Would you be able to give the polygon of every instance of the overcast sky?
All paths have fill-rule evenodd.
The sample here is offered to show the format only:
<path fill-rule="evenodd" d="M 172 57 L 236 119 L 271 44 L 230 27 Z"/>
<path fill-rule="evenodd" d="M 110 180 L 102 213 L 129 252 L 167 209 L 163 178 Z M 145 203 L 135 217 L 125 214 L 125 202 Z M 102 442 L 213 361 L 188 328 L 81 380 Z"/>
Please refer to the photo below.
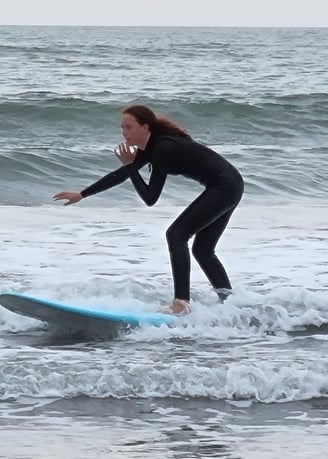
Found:
<path fill-rule="evenodd" d="M 0 0 L 0 24 L 65 25 L 115 25 L 120 26 L 129 25 L 156 26 L 160 25 L 173 26 L 177 25 L 186 26 L 291 26 L 328 27 L 328 0 Z"/>

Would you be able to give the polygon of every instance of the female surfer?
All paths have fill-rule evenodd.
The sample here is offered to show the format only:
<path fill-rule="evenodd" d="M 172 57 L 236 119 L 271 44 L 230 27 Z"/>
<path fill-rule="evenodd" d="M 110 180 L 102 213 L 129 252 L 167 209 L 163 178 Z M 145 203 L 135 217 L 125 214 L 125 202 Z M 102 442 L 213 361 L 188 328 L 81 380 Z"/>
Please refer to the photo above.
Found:
<path fill-rule="evenodd" d="M 243 180 L 237 169 L 219 154 L 205 146 L 193 140 L 189 134 L 167 118 L 158 116 L 149 108 L 143 105 L 133 105 L 124 109 L 121 116 L 121 128 L 125 142 L 121 143 L 115 152 L 122 166 L 81 191 L 65 191 L 55 194 L 54 200 L 67 200 L 66 205 L 77 203 L 82 199 L 116 186 L 129 178 L 143 201 L 150 207 L 156 203 L 161 193 L 168 175 L 181 175 L 199 182 L 204 188 L 200 195 L 181 213 L 168 229 L 166 234 L 172 269 L 174 285 L 174 300 L 163 312 L 179 315 L 190 312 L 190 256 L 187 241 L 194 235 L 192 253 L 222 302 L 231 291 L 230 279 L 215 253 L 215 246 L 226 227 L 233 212 L 241 199 L 244 187 Z M 147 184 L 138 172 L 147 163 L 150 167 L 151 173 Z"/>

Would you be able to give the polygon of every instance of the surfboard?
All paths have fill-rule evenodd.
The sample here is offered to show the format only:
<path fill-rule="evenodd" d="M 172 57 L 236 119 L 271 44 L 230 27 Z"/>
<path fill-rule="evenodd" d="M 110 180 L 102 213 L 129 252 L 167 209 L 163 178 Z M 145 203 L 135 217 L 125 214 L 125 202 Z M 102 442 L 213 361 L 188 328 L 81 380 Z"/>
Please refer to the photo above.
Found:
<path fill-rule="evenodd" d="M 168 314 L 143 312 L 136 312 L 93 309 L 75 305 L 69 305 L 44 299 L 13 292 L 0 294 L 0 305 L 9 310 L 15 313 L 45 322 L 46 322 L 53 331 L 68 334 L 80 335 L 89 337 L 110 339 L 117 336 L 121 332 L 126 332 L 132 329 L 146 325 L 154 326 L 158 327 L 162 325 L 171 325 L 175 322 L 176 317 Z"/>

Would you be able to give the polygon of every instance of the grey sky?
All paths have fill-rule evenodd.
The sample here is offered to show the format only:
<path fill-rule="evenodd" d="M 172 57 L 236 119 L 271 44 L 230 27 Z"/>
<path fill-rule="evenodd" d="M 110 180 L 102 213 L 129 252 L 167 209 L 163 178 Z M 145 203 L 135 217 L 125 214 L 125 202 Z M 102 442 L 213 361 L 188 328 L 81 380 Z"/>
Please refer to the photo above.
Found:
<path fill-rule="evenodd" d="M 87 25 L 144 25 L 148 26 L 167 25 L 177 25 L 186 26 L 190 25 L 209 26 L 289 26 L 328 27 L 328 0 L 114 0 L 0 0 L 0 24 Z"/>

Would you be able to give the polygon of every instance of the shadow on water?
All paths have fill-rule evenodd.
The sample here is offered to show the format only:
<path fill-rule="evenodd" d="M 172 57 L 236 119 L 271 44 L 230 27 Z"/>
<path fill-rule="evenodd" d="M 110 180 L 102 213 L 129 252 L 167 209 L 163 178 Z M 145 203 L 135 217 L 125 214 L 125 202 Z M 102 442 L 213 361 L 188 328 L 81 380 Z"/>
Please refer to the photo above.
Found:
<path fill-rule="evenodd" d="M 63 330 L 63 331 L 52 329 L 44 328 L 42 329 L 35 329 L 27 331 L 9 332 L 2 333 L 2 337 L 6 340 L 7 344 L 18 346 L 45 347 L 60 346 L 70 346 L 78 344 L 99 343 L 103 343 L 115 340 L 119 340 L 120 338 L 130 332 L 130 330 L 119 330 L 116 336 L 110 335 L 106 338 L 103 334 L 99 336 L 98 334 L 88 332 Z"/>
<path fill-rule="evenodd" d="M 328 334 L 328 323 L 323 323 L 322 325 L 318 326 L 312 324 L 292 330 L 288 332 L 289 335 L 297 337 L 298 336 L 302 336 L 309 337 L 313 335 L 319 335 L 317 334 L 323 335 Z"/>

